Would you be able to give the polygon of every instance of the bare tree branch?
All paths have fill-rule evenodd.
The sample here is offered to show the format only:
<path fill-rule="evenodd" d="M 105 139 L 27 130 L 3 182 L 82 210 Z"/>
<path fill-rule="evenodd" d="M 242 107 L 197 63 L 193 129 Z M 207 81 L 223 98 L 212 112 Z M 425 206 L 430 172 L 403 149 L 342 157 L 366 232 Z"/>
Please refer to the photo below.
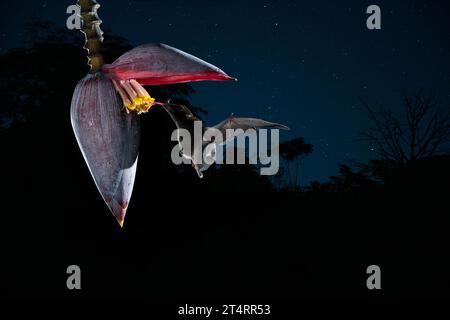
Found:
<path fill-rule="evenodd" d="M 413 95 L 403 93 L 403 103 L 404 105 L 403 116 L 398 117 L 381 105 L 371 106 L 364 100 L 360 98 L 362 105 L 360 111 L 372 122 L 373 127 L 360 134 L 360 140 L 370 144 L 370 150 L 383 159 L 402 164 L 438 154 L 444 152 L 450 149 L 450 110 L 442 108 L 442 104 L 437 101 L 436 95 L 432 90 L 425 94 L 422 89 Z"/>

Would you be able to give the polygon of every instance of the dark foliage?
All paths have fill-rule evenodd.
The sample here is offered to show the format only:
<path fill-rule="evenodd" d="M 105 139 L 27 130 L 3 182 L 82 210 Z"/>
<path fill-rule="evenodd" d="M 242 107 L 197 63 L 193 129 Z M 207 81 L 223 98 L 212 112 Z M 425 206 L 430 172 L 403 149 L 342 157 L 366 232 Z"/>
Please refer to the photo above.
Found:
<path fill-rule="evenodd" d="M 280 155 L 283 158 L 288 162 L 286 170 L 288 174 L 288 188 L 292 188 L 295 190 L 299 190 L 299 185 L 298 178 L 301 158 L 310 154 L 313 152 L 313 145 L 306 143 L 302 137 L 300 137 L 281 143 L 279 147 Z M 290 165 L 293 162 L 295 166 L 295 171 L 292 178 L 291 175 Z"/>

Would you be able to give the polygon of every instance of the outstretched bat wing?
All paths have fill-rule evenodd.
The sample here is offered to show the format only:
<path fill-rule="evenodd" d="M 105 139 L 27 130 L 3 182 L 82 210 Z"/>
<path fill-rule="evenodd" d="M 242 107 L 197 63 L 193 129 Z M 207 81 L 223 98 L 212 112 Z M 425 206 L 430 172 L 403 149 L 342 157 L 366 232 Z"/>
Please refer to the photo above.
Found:
<path fill-rule="evenodd" d="M 190 109 L 183 105 L 176 104 L 172 104 L 169 102 L 161 105 L 163 109 L 168 113 L 178 129 L 185 129 L 192 133 L 194 126 L 194 122 L 199 120 L 191 111 Z"/>
<path fill-rule="evenodd" d="M 168 113 L 178 129 L 184 129 L 188 131 L 191 135 L 191 146 L 189 150 L 185 150 L 182 145 L 182 141 L 180 135 L 178 137 L 178 141 L 180 145 L 181 149 L 180 150 L 183 157 L 193 160 L 192 165 L 196 171 L 199 177 L 202 178 L 203 176 L 201 168 L 202 165 L 194 162 L 194 157 L 198 154 L 202 155 L 202 150 L 197 148 L 195 143 L 192 138 L 195 134 L 194 135 L 195 122 L 200 120 L 184 105 L 172 104 L 168 101 L 166 104 L 162 104 L 162 106 Z"/>
<path fill-rule="evenodd" d="M 213 127 L 215 129 L 220 131 L 225 141 L 214 141 L 215 143 L 220 144 L 225 144 L 241 134 L 245 133 L 247 130 L 252 129 L 256 130 L 263 129 L 274 129 L 291 130 L 286 126 L 276 123 L 269 122 L 261 119 L 251 118 L 237 118 L 232 116 Z"/>

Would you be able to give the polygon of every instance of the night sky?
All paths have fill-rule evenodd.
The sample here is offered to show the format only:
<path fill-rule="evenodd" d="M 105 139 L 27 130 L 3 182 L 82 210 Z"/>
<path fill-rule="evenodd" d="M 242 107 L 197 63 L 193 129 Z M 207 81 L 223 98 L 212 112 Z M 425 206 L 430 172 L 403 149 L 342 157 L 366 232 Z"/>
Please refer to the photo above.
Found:
<path fill-rule="evenodd" d="M 450 14 L 448 1 L 226 1 L 190 0 L 100 1 L 99 17 L 103 20 L 102 28 L 129 39 L 133 45 L 154 42 L 162 42 L 190 53 L 216 65 L 240 81 L 234 83 L 202 82 L 193 85 L 197 93 L 191 99 L 193 103 L 209 111 L 206 121 L 209 126 L 230 115 L 258 117 L 289 125 L 293 131 L 280 133 L 283 140 L 301 136 L 314 145 L 315 152 L 304 160 L 301 174 L 302 184 L 312 180 L 322 180 L 338 172 L 338 164 L 354 160 L 363 161 L 370 156 L 367 145 L 354 142 L 359 132 L 369 125 L 357 109 L 360 97 L 372 102 L 378 102 L 396 110 L 401 110 L 401 94 L 402 90 L 434 89 L 446 104 L 450 102 Z M 66 7 L 76 1 L 35 1 L 23 0 L 0 5 L 3 17 L 0 22 L 0 55 L 13 47 L 26 44 L 26 22 L 37 16 L 64 26 L 67 18 Z M 366 28 L 366 8 L 372 4 L 380 5 L 382 12 L 382 30 L 370 31 Z M 14 11 L 14 15 L 8 15 L 7 11 Z M 70 101 L 66 101 L 69 114 Z"/>

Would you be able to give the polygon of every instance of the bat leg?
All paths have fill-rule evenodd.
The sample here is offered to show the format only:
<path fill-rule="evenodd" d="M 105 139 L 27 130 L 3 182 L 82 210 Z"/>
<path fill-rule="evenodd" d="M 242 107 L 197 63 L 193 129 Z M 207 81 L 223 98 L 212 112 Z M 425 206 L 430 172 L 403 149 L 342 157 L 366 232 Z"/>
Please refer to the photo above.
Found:
<path fill-rule="evenodd" d="M 203 178 L 203 174 L 199 166 L 193 163 L 192 164 L 192 165 L 199 177 L 199 178 Z"/>

